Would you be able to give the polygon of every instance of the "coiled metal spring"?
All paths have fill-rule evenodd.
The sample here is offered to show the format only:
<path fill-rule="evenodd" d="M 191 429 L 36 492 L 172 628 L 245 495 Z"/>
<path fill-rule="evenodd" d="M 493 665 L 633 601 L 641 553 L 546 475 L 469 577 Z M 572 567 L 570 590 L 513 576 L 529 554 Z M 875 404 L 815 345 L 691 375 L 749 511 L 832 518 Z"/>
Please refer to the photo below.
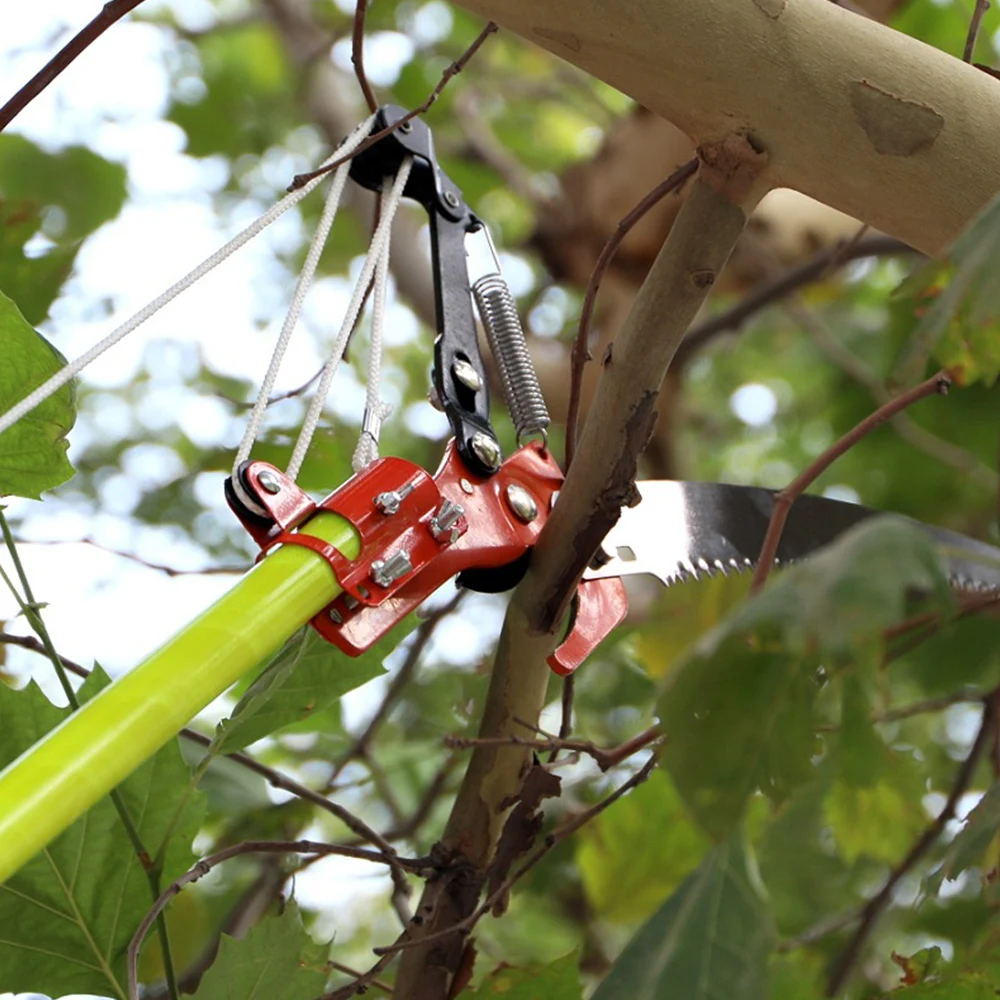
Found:
<path fill-rule="evenodd" d="M 476 281 L 472 287 L 474 297 L 500 377 L 503 390 L 517 434 L 519 445 L 526 436 L 538 434 L 546 439 L 550 418 L 521 326 L 516 304 L 504 279 L 498 274 L 489 274 Z"/>

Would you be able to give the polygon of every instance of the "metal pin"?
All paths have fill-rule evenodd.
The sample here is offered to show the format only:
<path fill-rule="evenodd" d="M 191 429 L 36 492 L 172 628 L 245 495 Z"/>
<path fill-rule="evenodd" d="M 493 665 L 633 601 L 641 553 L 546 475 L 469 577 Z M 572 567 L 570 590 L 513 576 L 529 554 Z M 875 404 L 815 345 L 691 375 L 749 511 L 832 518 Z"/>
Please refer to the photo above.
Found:
<path fill-rule="evenodd" d="M 258 474 L 257 479 L 258 484 L 263 491 L 271 495 L 275 495 L 281 491 L 281 483 L 277 476 L 270 470 L 264 469 Z"/>

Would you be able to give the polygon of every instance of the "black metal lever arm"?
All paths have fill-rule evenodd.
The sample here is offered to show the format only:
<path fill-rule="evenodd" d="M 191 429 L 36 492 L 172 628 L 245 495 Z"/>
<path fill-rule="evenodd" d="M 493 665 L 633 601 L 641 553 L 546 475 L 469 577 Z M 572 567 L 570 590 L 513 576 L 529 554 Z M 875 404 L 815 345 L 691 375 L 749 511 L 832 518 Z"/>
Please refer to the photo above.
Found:
<path fill-rule="evenodd" d="M 465 235 L 482 227 L 482 223 L 469 208 L 456 185 L 441 170 L 436 159 L 431 131 L 420 118 L 411 119 L 353 159 L 349 176 L 362 186 L 379 192 L 387 179 L 394 178 L 407 154 L 413 157 L 413 166 L 403 194 L 421 204 L 429 214 L 437 326 L 434 373 L 435 387 L 452 429 L 461 458 L 475 473 L 490 476 L 499 469 L 502 454 L 490 421 L 488 378 L 481 354 L 473 315 L 465 246 Z M 372 127 L 373 133 L 395 124 L 408 113 L 401 106 L 387 105 L 380 108 Z"/>

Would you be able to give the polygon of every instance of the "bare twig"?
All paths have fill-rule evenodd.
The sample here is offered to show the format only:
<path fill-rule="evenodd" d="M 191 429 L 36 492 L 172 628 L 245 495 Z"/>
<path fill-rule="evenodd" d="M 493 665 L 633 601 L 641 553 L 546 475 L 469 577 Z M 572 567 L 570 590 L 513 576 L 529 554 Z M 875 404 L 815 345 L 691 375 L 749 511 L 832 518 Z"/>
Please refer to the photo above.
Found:
<path fill-rule="evenodd" d="M 377 962 L 366 972 L 357 976 L 354 982 L 338 988 L 323 995 L 317 1000 L 347 1000 L 356 995 L 366 992 L 369 985 L 376 985 L 378 976 L 391 962 L 395 957 L 395 953 L 387 953 L 379 958 Z M 397 943 L 405 941 L 407 937 L 406 931 L 397 939 Z"/>
<path fill-rule="evenodd" d="M 410 120 L 425 113 L 436 101 L 447 84 L 464 69 L 490 35 L 499 30 L 498 25 L 490 21 L 461 57 L 446 68 L 437 84 L 423 103 L 406 114 L 393 124 L 374 133 L 358 145 L 353 152 L 337 159 L 329 164 L 316 170 L 295 176 L 287 189 L 293 192 L 315 178 L 334 170 L 344 163 L 357 156 Z"/>
<path fill-rule="evenodd" d="M 946 394 L 953 380 L 945 369 L 919 385 L 888 402 L 866 418 L 821 455 L 788 486 L 775 495 L 773 510 L 751 586 L 751 592 L 758 591 L 765 583 L 773 566 L 787 517 L 793 503 L 834 461 L 853 447 L 871 431 L 911 405 L 934 394 Z"/>
<path fill-rule="evenodd" d="M 590 358 L 588 343 L 591 321 L 600 285 L 621 243 L 637 222 L 668 194 L 678 189 L 698 171 L 699 159 L 693 157 L 652 190 L 621 220 L 601 251 L 590 277 L 582 304 L 577 333 L 571 355 L 571 378 L 565 437 L 565 465 L 568 470 L 575 455 L 584 366 Z"/>
<path fill-rule="evenodd" d="M 356 0 L 356 7 L 353 25 L 352 42 L 352 61 L 357 79 L 370 112 L 374 113 L 378 108 L 379 104 L 365 73 L 363 49 L 365 34 L 365 23 L 368 0 Z"/>
<path fill-rule="evenodd" d="M 368 861 L 377 864 L 386 864 L 387 860 L 381 852 L 306 840 L 292 841 L 248 841 L 225 848 L 203 859 L 185 873 L 173 881 L 160 895 L 137 929 L 127 949 L 127 987 L 129 1000 L 138 1000 L 137 964 L 140 948 L 151 926 L 169 902 L 187 886 L 201 879 L 217 866 L 234 857 L 251 853 L 333 855 Z M 430 863 L 423 859 L 404 860 L 396 859 L 398 864 L 419 875 L 428 870 Z"/>
<path fill-rule="evenodd" d="M 862 360 L 852 353 L 816 313 L 793 298 L 788 305 L 789 312 L 802 326 L 823 355 L 867 391 L 877 406 L 883 405 L 892 398 L 878 375 Z M 987 492 L 995 491 L 996 473 L 976 456 L 955 444 L 934 434 L 916 422 L 906 413 L 898 413 L 889 423 L 895 431 L 906 443 L 966 476 Z"/>
<path fill-rule="evenodd" d="M 526 739 L 515 735 L 487 738 L 467 738 L 451 736 L 445 738 L 446 746 L 456 749 L 467 749 L 478 746 L 516 746 L 529 748 L 537 753 L 552 752 L 563 750 L 592 757 L 603 772 L 622 763 L 630 757 L 644 749 L 663 735 L 659 727 L 652 727 L 614 748 L 600 748 L 590 741 L 550 736 L 540 739 Z"/>
<path fill-rule="evenodd" d="M 86 545 L 122 559 L 128 560 L 155 571 L 160 572 L 172 578 L 186 576 L 231 575 L 246 572 L 251 566 L 223 566 L 189 570 L 181 569 L 147 560 L 136 554 L 107 546 L 88 536 L 77 539 L 51 540 L 37 540 L 25 541 L 20 544 L 49 546 L 66 545 Z"/>
<path fill-rule="evenodd" d="M 568 739 L 572 731 L 572 723 L 575 688 L 575 676 L 571 674 L 564 678 L 562 686 L 561 699 L 561 717 L 558 738 L 564 740 Z M 552 748 L 549 759 L 551 763 L 558 758 L 560 747 Z"/>
<path fill-rule="evenodd" d="M 967 757 L 959 769 L 944 807 L 914 844 L 904 858 L 893 870 L 879 892 L 868 901 L 860 912 L 860 923 L 835 965 L 828 981 L 826 996 L 832 997 L 839 993 L 853 969 L 868 938 L 879 918 L 889 903 L 897 885 L 936 843 L 948 822 L 954 818 L 958 803 L 969 787 L 980 759 L 991 742 L 997 719 L 997 707 L 996 692 L 992 692 L 983 702 L 984 709 L 979 731 Z"/>
<path fill-rule="evenodd" d="M 390 946 L 374 949 L 375 953 L 382 955 L 392 954 L 412 947 L 425 945 L 460 932 L 466 933 L 472 929 L 479 920 L 491 910 L 496 902 L 505 897 L 512 887 L 555 847 L 598 816 L 626 793 L 645 781 L 651 773 L 657 762 L 655 757 L 651 757 L 637 772 L 607 797 L 548 834 L 543 845 L 514 872 L 467 917 L 451 926 L 419 939 L 399 941 Z"/>
<path fill-rule="evenodd" d="M 0 131 L 4 130 L 18 114 L 47 87 L 84 51 L 115 23 L 140 4 L 143 0 L 110 0 L 104 4 L 99 14 L 82 29 L 37 73 L 0 108 Z"/>
<path fill-rule="evenodd" d="M 961 690 L 943 696 L 922 700 L 887 710 L 874 716 L 871 721 L 878 723 L 888 723 L 900 721 L 919 715 L 938 712 L 958 704 L 971 704 L 982 703 L 984 694 L 980 691 Z"/>
<path fill-rule="evenodd" d="M 682 366 L 709 342 L 721 334 L 735 330 L 760 311 L 786 297 L 796 290 L 827 277 L 835 266 L 867 257 L 917 253 L 910 246 L 892 237 L 878 235 L 860 239 L 846 250 L 851 241 L 820 251 L 801 264 L 784 272 L 766 284 L 762 285 L 731 308 L 717 314 L 692 327 L 677 351 L 675 364 Z"/>
<path fill-rule="evenodd" d="M 464 596 L 464 592 L 460 591 L 448 603 L 430 613 L 417 629 L 406 657 L 387 689 L 386 693 L 372 718 L 363 732 L 336 763 L 326 784 L 327 789 L 331 788 L 344 769 L 351 761 L 367 757 L 370 746 L 378 730 L 386 720 L 405 689 L 412 679 L 427 644 L 442 621 L 456 610 Z"/>
<path fill-rule="evenodd" d="M 990 6 L 989 0 L 975 0 L 975 7 L 970 22 L 963 54 L 963 61 L 967 63 L 972 62 L 977 39 L 983 19 Z"/>
<path fill-rule="evenodd" d="M 356 982 L 371 974 L 371 970 L 367 973 L 362 973 L 341 963 L 331 960 L 328 964 L 333 969 L 354 977 Z M 368 984 L 373 986 L 391 996 L 393 992 L 392 987 L 388 984 L 381 981 L 376 978 L 368 979 Z"/>

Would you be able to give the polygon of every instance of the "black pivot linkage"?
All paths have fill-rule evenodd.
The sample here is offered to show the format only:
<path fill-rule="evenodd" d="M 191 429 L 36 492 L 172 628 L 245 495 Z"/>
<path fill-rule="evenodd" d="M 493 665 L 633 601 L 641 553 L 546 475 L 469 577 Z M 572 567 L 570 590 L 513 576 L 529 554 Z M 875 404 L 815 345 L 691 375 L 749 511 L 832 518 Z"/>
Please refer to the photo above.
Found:
<path fill-rule="evenodd" d="M 350 178 L 367 189 L 378 191 L 395 176 L 407 154 L 413 156 L 413 166 L 403 194 L 421 204 L 429 214 L 437 323 L 433 380 L 439 399 L 451 426 L 459 454 L 472 471 L 489 477 L 499 469 L 503 455 L 490 422 L 488 378 L 481 354 L 473 313 L 465 244 L 466 235 L 482 228 L 482 223 L 469 208 L 457 186 L 441 171 L 435 156 L 431 131 L 423 121 L 415 117 L 352 159 Z M 373 134 L 400 121 L 408 113 L 400 106 L 386 105 L 379 109 L 371 130 Z"/>

